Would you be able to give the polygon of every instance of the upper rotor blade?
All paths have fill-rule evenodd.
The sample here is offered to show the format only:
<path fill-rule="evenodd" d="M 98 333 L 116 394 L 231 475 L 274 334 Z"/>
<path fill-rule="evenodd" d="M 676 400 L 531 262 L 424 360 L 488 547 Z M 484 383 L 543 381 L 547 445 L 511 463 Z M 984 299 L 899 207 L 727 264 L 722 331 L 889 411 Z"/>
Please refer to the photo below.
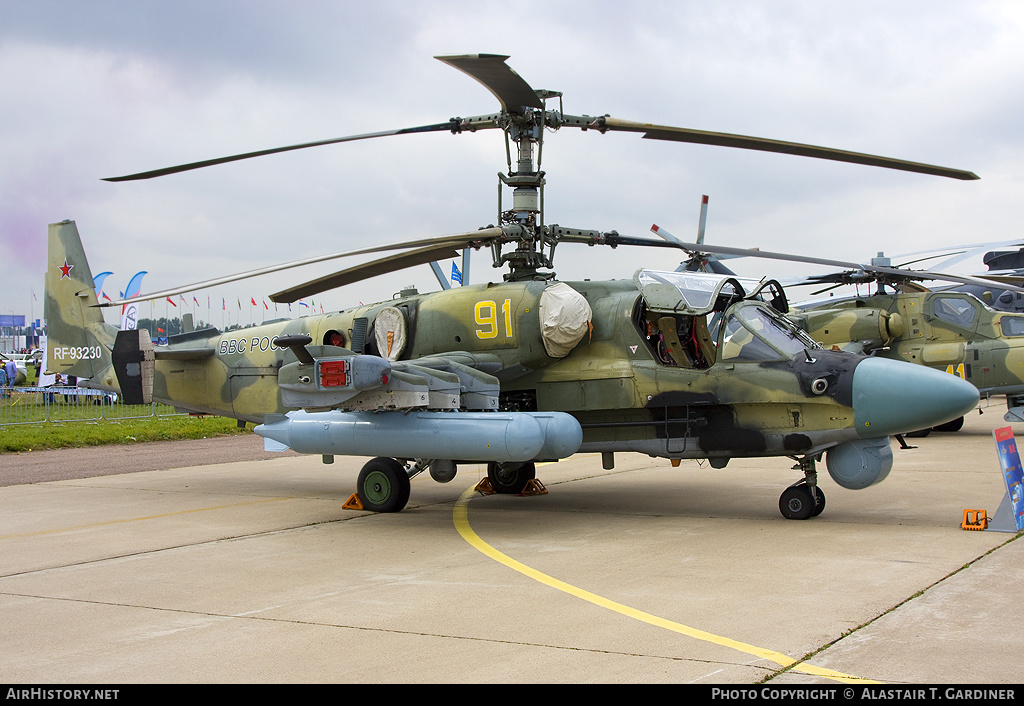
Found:
<path fill-rule="evenodd" d="M 436 56 L 435 58 L 465 73 L 486 87 L 499 102 L 503 110 L 515 114 L 524 114 L 523 107 L 543 109 L 544 105 L 533 88 L 504 62 L 510 57 L 502 55 L 480 54 L 454 56 Z"/>
<path fill-rule="evenodd" d="M 415 250 L 386 257 L 319 278 L 273 294 L 268 297 L 275 303 L 290 303 L 326 291 L 374 277 L 442 259 L 455 258 L 459 253 L 450 245 L 429 246 Z"/>
<path fill-rule="evenodd" d="M 116 182 L 147 179 L 206 167 L 231 162 L 278 153 L 345 142 L 395 135 L 444 131 L 457 131 L 457 124 L 452 121 L 422 126 L 348 136 L 257 151 L 206 160 L 128 175 L 102 179 L 105 181 Z"/>
<path fill-rule="evenodd" d="M 470 232 L 384 245 L 324 255 L 258 269 L 187 285 L 154 293 L 119 300 L 100 303 L 100 307 L 120 306 L 124 304 L 172 296 L 275 272 L 344 257 L 422 246 L 458 248 L 478 245 L 502 236 L 503 232 L 501 228 L 488 228 Z"/>
<path fill-rule="evenodd" d="M 940 176 L 963 180 L 974 180 L 980 178 L 973 172 L 873 155 L 804 144 L 748 136 L 634 122 L 605 117 L 598 119 L 594 127 L 600 130 L 612 130 L 644 133 L 643 138 L 720 146 L 779 153 L 873 166 Z"/>

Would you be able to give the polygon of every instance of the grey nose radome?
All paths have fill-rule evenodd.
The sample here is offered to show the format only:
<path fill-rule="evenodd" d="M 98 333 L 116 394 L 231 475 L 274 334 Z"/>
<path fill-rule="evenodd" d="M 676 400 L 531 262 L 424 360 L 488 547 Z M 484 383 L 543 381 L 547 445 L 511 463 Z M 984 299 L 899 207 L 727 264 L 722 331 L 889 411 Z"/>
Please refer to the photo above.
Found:
<path fill-rule="evenodd" d="M 858 363 L 853 376 L 853 404 L 855 424 L 858 435 L 865 438 L 885 436 L 930 428 L 964 415 L 978 404 L 979 396 L 977 388 L 959 377 L 919 365 L 880 358 L 868 358 Z"/>

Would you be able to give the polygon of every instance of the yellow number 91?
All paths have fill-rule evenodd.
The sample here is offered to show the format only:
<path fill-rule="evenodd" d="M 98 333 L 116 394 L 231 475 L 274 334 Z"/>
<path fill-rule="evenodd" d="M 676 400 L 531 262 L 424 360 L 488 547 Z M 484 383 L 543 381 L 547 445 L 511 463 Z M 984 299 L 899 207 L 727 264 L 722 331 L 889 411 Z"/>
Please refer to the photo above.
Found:
<path fill-rule="evenodd" d="M 476 328 L 476 336 L 481 339 L 491 339 L 499 336 L 498 307 L 494 301 L 478 301 L 475 306 L 475 323 L 482 328 Z M 512 337 L 511 327 L 511 299 L 505 299 L 500 309 L 503 315 L 504 335 L 507 339 Z"/>

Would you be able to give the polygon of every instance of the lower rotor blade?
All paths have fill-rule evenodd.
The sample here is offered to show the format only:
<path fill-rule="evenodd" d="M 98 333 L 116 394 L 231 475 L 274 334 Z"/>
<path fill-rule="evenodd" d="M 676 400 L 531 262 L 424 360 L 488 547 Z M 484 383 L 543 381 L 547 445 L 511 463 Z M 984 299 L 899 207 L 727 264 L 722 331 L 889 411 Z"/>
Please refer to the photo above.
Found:
<path fill-rule="evenodd" d="M 1011 285 L 1016 286 L 1020 286 L 1024 285 L 1024 276 L 1009 274 L 980 275 L 979 279 L 986 280 L 1005 286 Z"/>
<path fill-rule="evenodd" d="M 836 284 L 831 286 L 824 289 L 817 290 L 811 293 L 811 296 L 816 296 L 840 287 L 844 285 L 840 284 Z"/>
<path fill-rule="evenodd" d="M 677 239 L 673 242 L 660 241 L 631 237 L 626 237 L 615 235 L 614 244 L 655 246 L 656 247 L 673 247 L 691 252 L 739 257 L 753 257 L 816 264 L 846 269 L 854 269 L 861 270 L 870 268 L 855 263 L 805 256 L 771 252 L 757 249 L 747 249 L 684 242 Z M 612 242 L 609 236 L 609 245 Z"/>
<path fill-rule="evenodd" d="M 907 270 L 898 268 L 869 265 L 818 258 L 755 250 L 749 250 L 720 246 L 699 245 L 690 243 L 679 243 L 680 248 L 689 248 L 703 252 L 717 254 L 728 254 L 743 257 L 754 257 L 822 265 L 890 276 L 898 280 L 926 280 L 945 281 L 988 286 L 993 279 L 989 277 L 979 277 L 963 276 L 920 270 Z M 1024 288 L 1018 287 L 1008 283 L 1003 284 L 1008 289 L 1024 292 Z"/>
<path fill-rule="evenodd" d="M 149 294 L 99 304 L 100 307 L 109 307 L 177 295 L 284 270 L 350 256 L 410 248 L 418 246 L 429 246 L 459 248 L 484 244 L 503 235 L 502 228 L 493 227 L 470 232 L 371 247 L 319 256 L 235 274 Z"/>
<path fill-rule="evenodd" d="M 390 256 L 366 263 L 298 285 L 269 296 L 274 303 L 290 303 L 326 291 L 381 275 L 432 262 L 436 260 L 454 258 L 458 256 L 458 251 L 449 246 L 429 246 L 412 251 Z"/>
<path fill-rule="evenodd" d="M 963 180 L 975 180 L 979 178 L 974 172 L 873 155 L 811 145 L 748 136 L 634 122 L 605 117 L 599 118 L 594 126 L 599 130 L 612 130 L 644 133 L 643 138 L 719 146 L 795 155 L 933 175 Z"/>

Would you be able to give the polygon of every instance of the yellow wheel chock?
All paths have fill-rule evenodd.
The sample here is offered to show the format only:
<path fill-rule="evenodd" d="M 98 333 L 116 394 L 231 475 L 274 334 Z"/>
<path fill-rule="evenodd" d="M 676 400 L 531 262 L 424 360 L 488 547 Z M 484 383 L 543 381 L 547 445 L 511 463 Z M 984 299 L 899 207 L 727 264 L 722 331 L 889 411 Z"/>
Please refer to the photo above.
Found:
<path fill-rule="evenodd" d="M 988 525 L 988 519 L 985 509 L 965 509 L 961 525 L 963 530 L 985 530 Z"/>
<path fill-rule="evenodd" d="M 342 508 L 350 510 L 363 510 L 365 509 L 360 500 L 357 493 L 353 493 L 347 501 L 343 504 Z"/>
<path fill-rule="evenodd" d="M 489 495 L 496 494 L 488 478 L 484 478 L 475 486 L 474 490 L 482 495 Z"/>
<path fill-rule="evenodd" d="M 529 479 L 522 492 L 515 494 L 519 497 L 548 494 L 546 488 L 539 479 Z M 484 478 L 474 487 L 474 491 L 483 495 L 492 495 L 496 493 L 488 478 Z"/>
<path fill-rule="evenodd" d="M 548 492 L 542 482 L 538 479 L 534 478 L 529 480 L 521 493 L 516 494 L 520 496 L 542 495 Z"/>

